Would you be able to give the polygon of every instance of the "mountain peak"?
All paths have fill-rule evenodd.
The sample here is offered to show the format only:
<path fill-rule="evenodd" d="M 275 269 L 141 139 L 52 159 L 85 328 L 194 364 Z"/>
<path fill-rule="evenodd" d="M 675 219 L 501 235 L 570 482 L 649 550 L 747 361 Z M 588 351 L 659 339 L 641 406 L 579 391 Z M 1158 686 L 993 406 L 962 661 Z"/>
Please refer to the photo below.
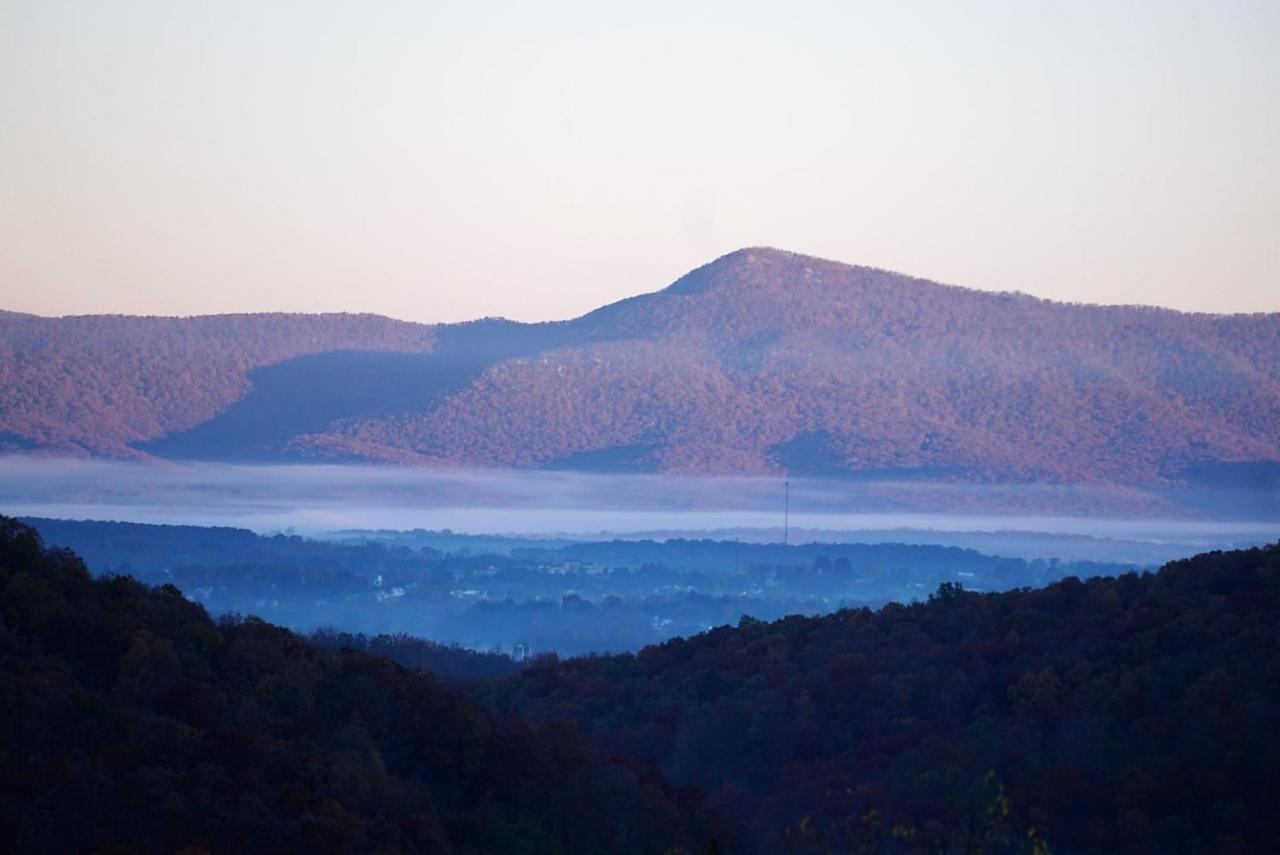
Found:
<path fill-rule="evenodd" d="M 746 285 L 778 282 L 797 277 L 811 277 L 818 268 L 846 270 L 860 269 L 854 266 L 766 246 L 753 246 L 735 250 L 691 271 L 664 290 L 674 294 L 692 294 L 701 293 L 723 284 Z"/>
<path fill-rule="evenodd" d="M 785 328 L 798 329 L 814 326 L 857 325 L 866 315 L 896 314 L 904 305 L 909 313 L 918 313 L 924 303 L 945 303 L 954 296 L 966 301 L 978 291 L 940 284 L 873 267 L 854 265 L 765 246 L 749 246 L 727 253 L 685 274 L 666 288 L 615 302 L 577 319 L 592 328 L 592 337 L 615 337 L 621 332 L 631 336 L 704 334 L 709 332 L 716 337 L 760 334 Z M 945 315 L 946 306 L 937 307 Z"/>

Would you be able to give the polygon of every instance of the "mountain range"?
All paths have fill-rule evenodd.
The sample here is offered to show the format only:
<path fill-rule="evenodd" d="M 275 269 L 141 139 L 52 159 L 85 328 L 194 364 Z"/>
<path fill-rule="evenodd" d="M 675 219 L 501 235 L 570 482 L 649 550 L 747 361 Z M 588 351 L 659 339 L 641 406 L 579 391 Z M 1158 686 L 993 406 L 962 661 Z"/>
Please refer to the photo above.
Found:
<path fill-rule="evenodd" d="M 249 461 L 356 461 L 540 469 L 1114 484 L 1158 484 L 1280 470 L 1280 314 L 1220 316 L 1145 307 L 1063 304 L 1016 293 L 982 292 L 766 248 L 750 248 L 721 257 L 658 291 L 617 302 L 570 321 L 530 324 L 492 319 L 425 326 L 369 315 L 258 314 L 175 318 L 114 316 L 44 317 L 0 312 L 0 451 L 115 457 Z"/>

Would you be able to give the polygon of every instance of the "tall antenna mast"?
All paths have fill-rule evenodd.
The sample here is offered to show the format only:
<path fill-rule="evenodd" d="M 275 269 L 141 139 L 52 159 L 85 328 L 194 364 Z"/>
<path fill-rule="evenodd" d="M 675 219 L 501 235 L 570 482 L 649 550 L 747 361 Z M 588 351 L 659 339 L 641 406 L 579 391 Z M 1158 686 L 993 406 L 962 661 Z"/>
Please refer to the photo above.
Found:
<path fill-rule="evenodd" d="M 784 546 L 788 545 L 789 537 L 789 480 L 784 482 Z"/>

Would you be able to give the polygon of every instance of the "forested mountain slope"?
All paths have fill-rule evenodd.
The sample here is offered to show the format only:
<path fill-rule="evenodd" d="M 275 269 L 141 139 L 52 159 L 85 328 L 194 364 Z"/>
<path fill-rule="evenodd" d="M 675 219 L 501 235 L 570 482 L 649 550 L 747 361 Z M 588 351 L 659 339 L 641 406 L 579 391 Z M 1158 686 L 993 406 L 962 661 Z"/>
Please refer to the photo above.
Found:
<path fill-rule="evenodd" d="M 1055 852 L 1260 852 L 1280 849 L 1280 819 L 1274 809 L 1280 779 L 1280 550 L 1276 547 L 1206 555 L 1166 565 L 1159 573 L 1061 582 L 1042 589 L 980 595 L 945 586 L 927 603 L 765 623 L 750 621 L 644 649 L 637 655 L 543 662 L 487 689 L 490 704 L 544 721 L 568 718 L 588 729 L 606 752 L 653 760 L 672 785 L 697 787 L 763 852 L 932 851 L 1030 851 L 1045 843 Z"/>
<path fill-rule="evenodd" d="M 0 517 L 0 850 L 8 852 L 527 852 L 700 851 L 713 833 L 696 808 L 667 790 L 643 767 L 604 759 L 570 726 L 532 728 L 513 718 L 493 716 L 429 675 L 410 673 L 379 656 L 322 649 L 285 630 L 254 619 L 214 621 L 172 587 L 150 588 L 124 576 L 92 580 L 80 560 L 67 551 L 44 551 L 34 530 Z"/>
<path fill-rule="evenodd" d="M 684 472 L 888 473 L 1030 480 L 1149 481 L 1177 475 L 1198 462 L 1280 460 L 1280 316 L 1217 317 L 1143 308 L 1064 305 L 1018 295 L 983 293 L 772 250 L 743 250 L 695 271 L 665 290 L 606 307 L 574 322 L 587 342 L 497 364 L 470 386 L 427 413 L 348 424 L 307 444 L 377 455 L 379 449 L 408 449 L 424 457 L 502 466 L 534 467 L 579 462 Z"/>
<path fill-rule="evenodd" d="M 183 319 L 0 317 L 0 435 L 11 448 L 77 449 L 191 459 L 326 459 L 701 473 L 778 473 L 1072 482 L 1148 483 L 1214 477 L 1222 466 L 1280 463 L 1280 315 L 1211 316 L 1148 308 L 1072 305 L 945 286 L 893 273 L 766 249 L 746 249 L 722 257 L 657 292 L 622 301 L 571 321 L 530 325 L 495 320 L 430 328 L 362 316 L 259 316 Z"/>
<path fill-rule="evenodd" d="M 242 851 L 704 851 L 713 838 L 725 852 L 870 852 L 1258 852 L 1280 848 L 1280 825 L 1273 808 L 1280 781 L 1280 547 L 1201 555 L 1148 574 L 1060 582 L 1043 589 L 979 595 L 945 584 L 928 603 L 725 627 L 623 656 L 540 660 L 516 676 L 471 685 L 469 702 L 453 687 L 360 652 L 325 650 L 253 618 L 215 622 L 171 587 L 149 588 L 125 577 L 92 580 L 74 554 L 43 550 L 33 530 L 3 518 L 0 537 L 0 848 L 17 851 L 90 851 L 113 846 L 168 853 L 187 845 Z M 413 661 L 411 644 L 356 640 Z"/>
<path fill-rule="evenodd" d="M 110 316 L 44 317 L 0 314 L 0 450 L 45 449 L 67 454 L 139 455 L 130 445 L 183 431 L 211 419 L 250 391 L 252 371 L 305 355 L 341 351 L 391 351 L 416 355 L 433 350 L 434 329 L 370 315 L 230 315 L 184 318 Z"/>

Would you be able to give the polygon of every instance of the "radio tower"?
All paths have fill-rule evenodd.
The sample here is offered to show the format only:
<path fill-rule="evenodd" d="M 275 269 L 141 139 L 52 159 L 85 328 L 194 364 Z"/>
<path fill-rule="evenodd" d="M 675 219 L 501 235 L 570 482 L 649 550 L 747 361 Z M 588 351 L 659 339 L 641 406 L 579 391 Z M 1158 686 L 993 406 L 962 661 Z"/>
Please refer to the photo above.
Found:
<path fill-rule="evenodd" d="M 789 537 L 789 480 L 784 482 L 784 546 L 788 545 Z"/>

